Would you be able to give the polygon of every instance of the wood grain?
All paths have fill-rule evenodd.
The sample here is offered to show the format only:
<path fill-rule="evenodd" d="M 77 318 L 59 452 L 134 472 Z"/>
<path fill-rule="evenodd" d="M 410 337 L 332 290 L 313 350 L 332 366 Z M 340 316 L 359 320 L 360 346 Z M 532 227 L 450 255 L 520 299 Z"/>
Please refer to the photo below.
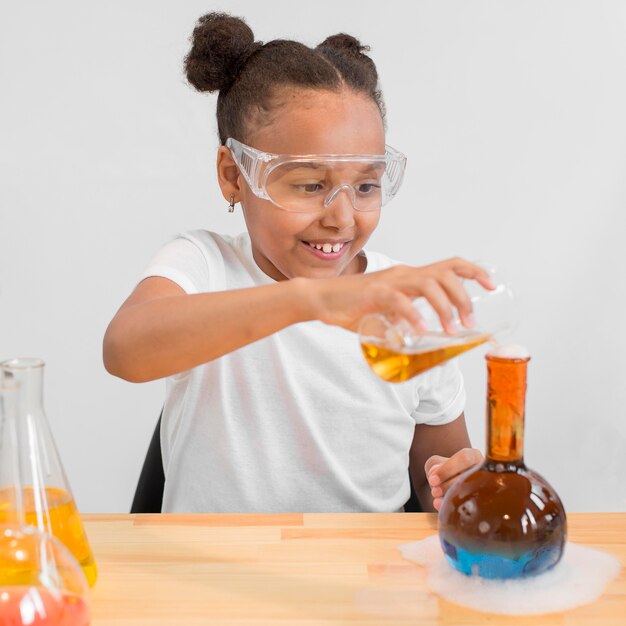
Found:
<path fill-rule="evenodd" d="M 595 603 L 562 613 L 531 617 L 496 616 L 467 609 L 445 601 L 427 591 L 422 568 L 401 558 L 397 545 L 419 540 L 437 532 L 436 514 L 399 514 L 163 515 L 82 515 L 99 568 L 99 579 L 92 593 L 92 626 L 185 626 L 189 625 L 256 626 L 327 626 L 345 624 L 432 626 L 436 625 L 613 626 L 626 626 L 626 573 L 624 569 Z M 572 513 L 568 516 L 570 540 L 612 553 L 626 565 L 626 513 Z"/>

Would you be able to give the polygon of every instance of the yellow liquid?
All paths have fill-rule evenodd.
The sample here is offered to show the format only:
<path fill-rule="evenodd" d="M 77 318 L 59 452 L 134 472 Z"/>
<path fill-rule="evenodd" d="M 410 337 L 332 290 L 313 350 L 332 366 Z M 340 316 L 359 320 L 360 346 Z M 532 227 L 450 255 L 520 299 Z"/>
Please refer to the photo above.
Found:
<path fill-rule="evenodd" d="M 388 382 L 403 382 L 425 371 L 490 340 L 490 335 L 469 335 L 466 341 L 441 347 L 423 348 L 412 351 L 408 349 L 401 351 L 393 350 L 381 344 L 362 342 L 361 346 L 365 357 L 369 365 L 379 377 Z"/>
<path fill-rule="evenodd" d="M 85 533 L 81 519 L 72 497 L 66 492 L 60 489 L 52 487 L 45 487 L 45 493 L 50 523 L 50 528 L 45 529 L 55 536 L 70 550 L 81 566 L 90 586 L 94 586 L 97 576 L 97 569 L 91 548 Z M 37 527 L 37 518 L 33 487 L 26 487 L 23 491 L 23 504 L 25 512 L 26 524 Z M 8 523 L 9 519 L 9 510 L 13 495 L 10 490 L 4 489 L 0 491 L 0 524 Z"/>

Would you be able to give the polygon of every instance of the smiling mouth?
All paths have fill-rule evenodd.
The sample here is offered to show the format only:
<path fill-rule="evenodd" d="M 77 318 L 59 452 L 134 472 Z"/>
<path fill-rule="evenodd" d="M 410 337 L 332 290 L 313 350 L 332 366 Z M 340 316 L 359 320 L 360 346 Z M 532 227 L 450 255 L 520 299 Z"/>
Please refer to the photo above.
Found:
<path fill-rule="evenodd" d="M 338 253 L 344 246 L 346 242 L 330 243 L 331 242 L 321 243 L 304 242 L 312 248 L 316 249 L 323 252 L 327 254 L 334 253 Z"/>

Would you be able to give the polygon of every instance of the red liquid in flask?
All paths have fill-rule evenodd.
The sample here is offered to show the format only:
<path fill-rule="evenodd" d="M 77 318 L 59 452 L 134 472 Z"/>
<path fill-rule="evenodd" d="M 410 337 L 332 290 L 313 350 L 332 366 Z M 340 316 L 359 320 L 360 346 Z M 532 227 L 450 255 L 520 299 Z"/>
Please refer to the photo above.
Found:
<path fill-rule="evenodd" d="M 42 587 L 28 587 L 13 586 L 9 587 L 0 587 L 0 626 L 89 626 L 89 610 L 85 601 L 79 597 L 67 594 L 56 594 Z"/>

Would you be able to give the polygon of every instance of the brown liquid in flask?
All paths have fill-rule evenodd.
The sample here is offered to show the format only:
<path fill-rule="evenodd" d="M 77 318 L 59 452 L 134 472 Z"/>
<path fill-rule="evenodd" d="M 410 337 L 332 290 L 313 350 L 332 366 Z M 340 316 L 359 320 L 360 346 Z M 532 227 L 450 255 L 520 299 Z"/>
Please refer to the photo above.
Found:
<path fill-rule="evenodd" d="M 439 537 L 447 559 L 454 568 L 464 573 L 490 578 L 515 578 L 538 574 L 554 566 L 561 559 L 566 539 L 566 517 L 564 508 L 558 495 L 545 479 L 525 466 L 523 459 L 524 414 L 527 364 L 529 358 L 503 358 L 487 355 L 488 368 L 487 451 L 485 463 L 462 476 L 445 495 L 439 514 Z"/>

